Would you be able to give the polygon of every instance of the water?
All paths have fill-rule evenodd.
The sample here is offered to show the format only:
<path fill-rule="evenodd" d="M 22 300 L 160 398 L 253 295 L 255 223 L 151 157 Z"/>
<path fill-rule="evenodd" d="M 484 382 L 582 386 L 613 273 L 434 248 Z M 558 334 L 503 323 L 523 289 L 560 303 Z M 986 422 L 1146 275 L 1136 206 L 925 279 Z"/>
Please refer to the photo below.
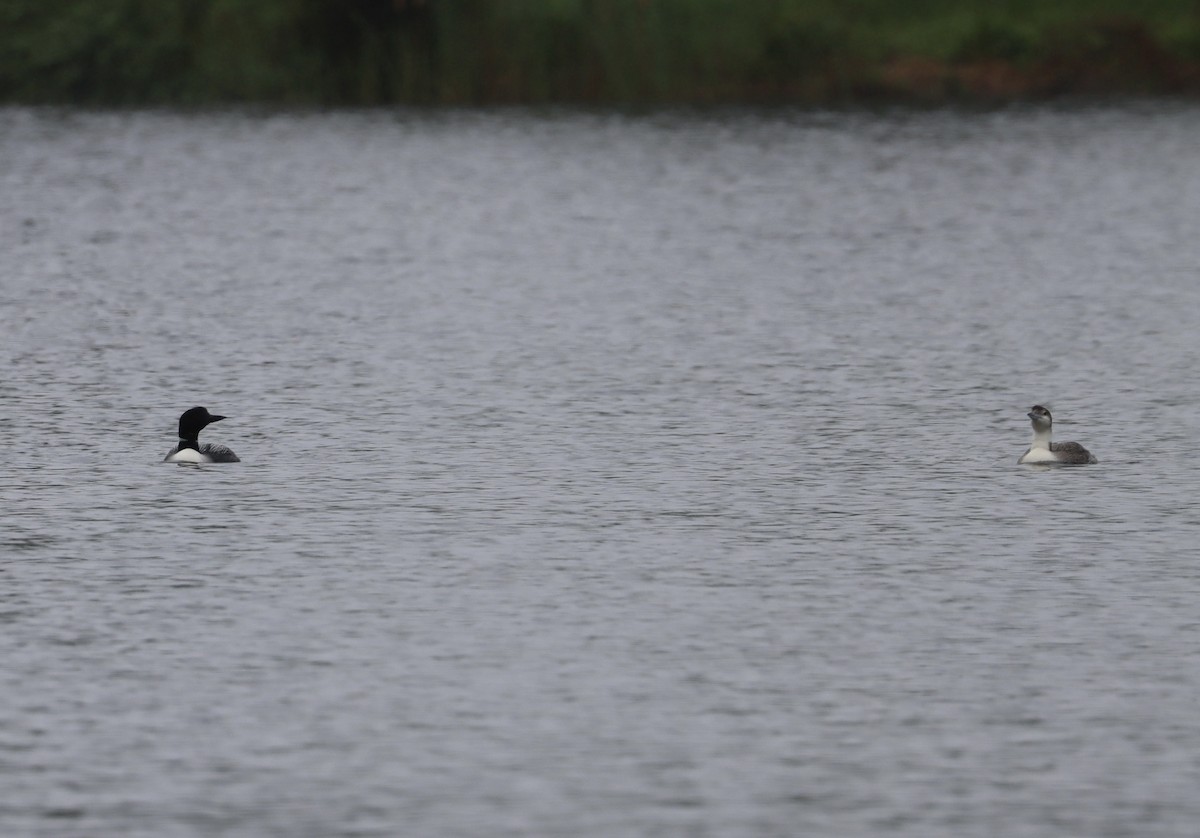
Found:
<path fill-rule="evenodd" d="M 792 836 L 1192 836 L 1200 819 L 1200 515 L 1192 453 L 1200 433 L 1200 109 L 1146 104 L 991 113 L 811 114 L 334 113 L 322 114 L 0 112 L 0 435 L 7 460 L 0 483 L 0 834 L 15 836 Z M 180 411 L 197 403 L 230 417 L 200 437 L 232 446 L 244 463 L 203 468 L 162 465 Z M 1101 460 L 1092 468 L 1018 468 L 1033 402 L 1055 410 L 1057 438 L 1083 441 Z"/>

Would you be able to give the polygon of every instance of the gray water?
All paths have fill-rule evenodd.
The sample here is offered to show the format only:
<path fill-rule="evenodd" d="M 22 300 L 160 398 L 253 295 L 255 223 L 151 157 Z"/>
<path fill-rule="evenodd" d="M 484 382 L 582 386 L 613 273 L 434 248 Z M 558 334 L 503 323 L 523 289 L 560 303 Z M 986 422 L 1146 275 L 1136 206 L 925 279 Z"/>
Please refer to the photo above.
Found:
<path fill-rule="evenodd" d="M 1171 104 L 978 113 L 475 113 L 193 114 L 0 110 L 0 795 L 0 835 L 14 836 L 1194 836 L 1200 827 L 1200 487 L 1192 461 L 1200 425 L 1200 110 Z M 166 466 L 179 413 L 196 403 L 229 417 L 200 436 L 235 449 L 240 465 Z M 1056 438 L 1082 441 L 1101 461 L 1085 468 L 1018 467 L 1035 401 L 1055 411 Z"/>

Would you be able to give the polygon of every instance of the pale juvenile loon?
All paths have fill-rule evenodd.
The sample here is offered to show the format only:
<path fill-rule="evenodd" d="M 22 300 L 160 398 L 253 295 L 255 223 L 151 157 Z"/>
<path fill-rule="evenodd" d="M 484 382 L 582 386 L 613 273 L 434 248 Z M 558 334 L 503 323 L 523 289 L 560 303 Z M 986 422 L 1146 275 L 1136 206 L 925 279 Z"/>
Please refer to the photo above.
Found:
<path fill-rule="evenodd" d="M 1027 415 L 1031 420 L 1033 432 L 1032 444 L 1026 453 L 1018 459 L 1019 464 L 1057 463 L 1066 464 L 1094 464 L 1098 462 L 1095 456 L 1077 442 L 1051 442 L 1052 417 L 1050 411 L 1041 405 L 1034 405 Z"/>
<path fill-rule="evenodd" d="M 178 433 L 180 442 L 164 457 L 164 462 L 183 463 L 218 463 L 241 462 L 236 454 L 224 445 L 208 443 L 202 445 L 198 443 L 198 433 L 211 423 L 223 420 L 224 416 L 210 414 L 204 407 L 197 406 L 186 411 L 180 416 Z"/>

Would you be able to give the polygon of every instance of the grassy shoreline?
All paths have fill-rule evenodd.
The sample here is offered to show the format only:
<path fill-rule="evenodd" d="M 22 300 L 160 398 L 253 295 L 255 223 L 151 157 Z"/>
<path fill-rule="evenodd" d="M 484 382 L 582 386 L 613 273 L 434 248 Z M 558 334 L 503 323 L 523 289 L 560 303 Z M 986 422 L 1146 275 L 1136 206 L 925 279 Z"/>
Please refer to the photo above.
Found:
<path fill-rule="evenodd" d="M 0 0 L 0 102 L 27 104 L 136 105 L 186 106 L 243 103 L 333 106 L 546 104 L 623 105 L 775 103 L 820 105 L 889 102 L 1009 101 L 1080 95 L 1200 95 L 1200 2 L 1193 0 L 838 0 L 204 0 Z"/>

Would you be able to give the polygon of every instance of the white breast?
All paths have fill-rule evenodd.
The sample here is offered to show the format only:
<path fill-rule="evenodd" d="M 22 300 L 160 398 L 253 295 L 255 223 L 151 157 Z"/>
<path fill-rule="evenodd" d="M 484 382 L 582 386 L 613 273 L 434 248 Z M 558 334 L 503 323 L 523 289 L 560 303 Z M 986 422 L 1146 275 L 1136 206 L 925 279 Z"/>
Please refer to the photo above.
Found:
<path fill-rule="evenodd" d="M 1018 464 L 1031 463 L 1059 462 L 1058 458 L 1055 453 L 1046 448 L 1035 447 L 1029 450 L 1018 460 Z"/>
<path fill-rule="evenodd" d="M 171 455 L 166 461 L 174 463 L 211 463 L 212 459 L 208 456 L 192 448 L 185 448 Z"/>

